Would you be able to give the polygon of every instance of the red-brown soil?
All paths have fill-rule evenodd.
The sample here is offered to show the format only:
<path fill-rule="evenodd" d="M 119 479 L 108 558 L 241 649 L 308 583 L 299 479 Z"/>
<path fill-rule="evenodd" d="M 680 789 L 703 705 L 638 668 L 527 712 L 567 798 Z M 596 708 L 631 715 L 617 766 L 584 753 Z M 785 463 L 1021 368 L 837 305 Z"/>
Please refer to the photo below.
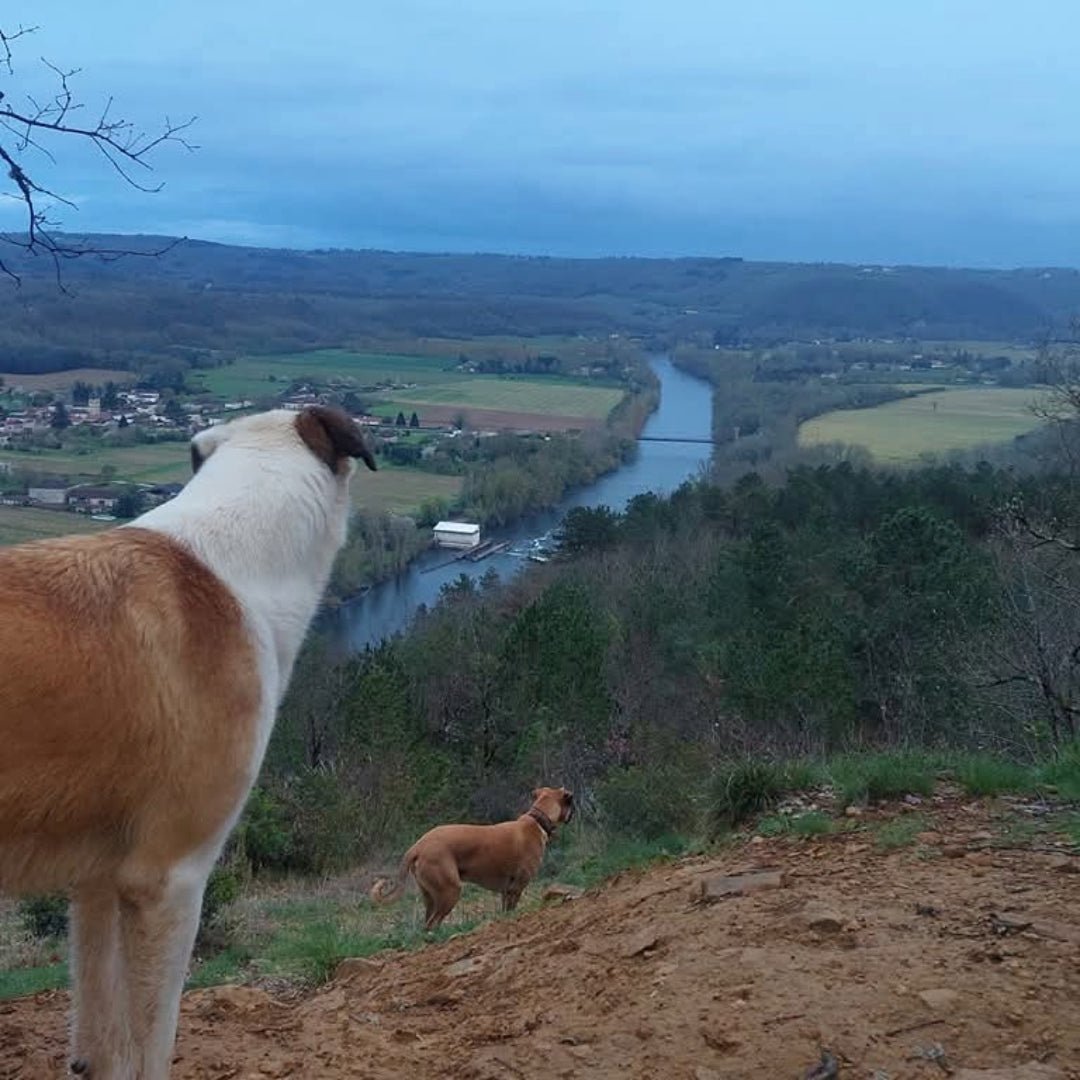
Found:
<path fill-rule="evenodd" d="M 1080 861 L 1040 838 L 1041 850 L 1005 848 L 987 807 L 952 801 L 935 808 L 932 830 L 901 851 L 882 852 L 864 832 L 809 840 L 767 839 L 620 878 L 577 899 L 505 920 L 420 951 L 350 962 L 333 982 L 299 1001 L 278 1000 L 260 988 L 236 987 L 190 992 L 185 998 L 174 1075 L 180 1078 L 453 1078 L 463 1080 L 584 1077 L 728 1080 L 804 1078 L 826 1049 L 835 1057 L 839 1077 L 863 1080 L 1079 1080 L 1080 1063 Z M 58 1076 L 64 1064 L 66 994 L 51 993 L 0 1005 L 0 1078 Z M 704 880 L 767 867 L 783 869 L 782 887 L 702 904 L 692 898 Z"/>

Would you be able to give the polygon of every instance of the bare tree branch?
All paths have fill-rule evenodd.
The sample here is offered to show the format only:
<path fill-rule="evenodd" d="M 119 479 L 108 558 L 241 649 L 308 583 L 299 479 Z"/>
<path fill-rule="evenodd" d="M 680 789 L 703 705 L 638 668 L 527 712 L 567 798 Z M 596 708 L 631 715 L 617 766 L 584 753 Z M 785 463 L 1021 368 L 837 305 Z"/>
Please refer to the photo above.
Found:
<path fill-rule="evenodd" d="M 11 185 L 7 196 L 21 203 L 25 210 L 25 228 L 19 233 L 0 234 L 0 241 L 31 255 L 41 254 L 51 259 L 61 289 L 61 261 L 91 255 L 108 260 L 130 255 L 153 256 L 166 252 L 179 240 L 155 251 L 103 247 L 55 233 L 59 223 L 48 216 L 57 204 L 77 209 L 76 203 L 35 181 L 25 161 L 28 154 L 38 153 L 54 164 L 57 158 L 46 142 L 61 140 L 89 144 L 96 148 L 124 182 L 142 192 L 160 192 L 162 183 L 150 184 L 137 179 L 138 170 L 152 171 L 151 155 L 164 144 L 175 144 L 189 151 L 196 149 L 184 135 L 195 122 L 195 116 L 177 123 L 166 117 L 157 133 L 147 133 L 129 120 L 114 116 L 111 96 L 93 122 L 79 122 L 86 106 L 76 98 L 70 82 L 80 69 L 63 69 L 42 58 L 42 63 L 53 73 L 57 86 L 51 98 L 39 100 L 27 93 L 25 106 L 12 105 L 6 94 L 0 90 L 0 133 L 7 131 L 11 138 L 6 144 L 0 134 L 0 157 Z M 21 26 L 11 33 L 0 29 L 0 73 L 14 74 L 12 43 L 37 29 Z M 0 273 L 18 282 L 20 274 L 0 257 Z"/>
<path fill-rule="evenodd" d="M 11 43 L 23 36 L 35 32 L 38 28 L 37 26 L 25 27 L 20 25 L 14 32 L 6 32 L 0 27 L 0 66 L 6 69 L 9 75 L 13 72 L 12 61 Z"/>

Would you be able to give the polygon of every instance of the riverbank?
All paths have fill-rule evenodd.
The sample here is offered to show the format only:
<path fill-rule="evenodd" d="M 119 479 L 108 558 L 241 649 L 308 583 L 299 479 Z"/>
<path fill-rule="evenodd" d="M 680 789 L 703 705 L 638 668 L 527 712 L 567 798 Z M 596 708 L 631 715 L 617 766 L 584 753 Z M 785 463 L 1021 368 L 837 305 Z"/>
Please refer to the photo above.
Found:
<path fill-rule="evenodd" d="M 445 516 L 477 522 L 486 530 L 506 527 L 534 513 L 552 510 L 573 491 L 586 490 L 600 478 L 632 461 L 637 452 L 636 439 L 661 400 L 661 381 L 651 366 L 646 366 L 629 381 L 626 394 L 607 417 L 604 426 L 584 430 L 572 435 L 550 433 L 540 437 L 509 433 L 481 438 L 464 433 L 437 446 L 426 468 L 465 468 L 457 475 L 462 488 L 454 500 L 438 499 L 426 501 L 416 518 L 386 514 L 374 516 L 361 509 L 353 520 L 347 545 L 339 557 L 324 600 L 324 608 L 334 610 L 407 571 L 408 566 L 432 546 L 428 527 Z M 356 494 L 363 505 L 363 488 Z M 442 477 L 438 471 L 425 474 Z"/>
<path fill-rule="evenodd" d="M 672 491 L 707 465 L 713 448 L 707 443 L 639 442 L 633 459 L 596 478 L 594 482 L 564 492 L 549 508 L 523 513 L 517 520 L 483 530 L 484 539 L 507 543 L 505 549 L 480 562 L 457 561 L 447 565 L 445 552 L 424 550 L 400 573 L 372 587 L 365 595 L 326 613 L 319 626 L 330 637 L 335 653 L 358 651 L 404 629 L 418 609 L 436 604 L 443 587 L 464 576 L 476 581 L 492 572 L 505 581 L 529 564 L 529 556 L 549 541 L 569 509 L 605 505 L 621 511 L 634 496 L 650 491 L 657 493 Z M 649 364 L 656 381 L 656 408 L 646 416 L 633 416 L 630 407 L 621 419 L 641 437 L 710 439 L 712 423 L 712 387 L 707 381 L 678 368 L 668 355 L 651 356 Z"/>

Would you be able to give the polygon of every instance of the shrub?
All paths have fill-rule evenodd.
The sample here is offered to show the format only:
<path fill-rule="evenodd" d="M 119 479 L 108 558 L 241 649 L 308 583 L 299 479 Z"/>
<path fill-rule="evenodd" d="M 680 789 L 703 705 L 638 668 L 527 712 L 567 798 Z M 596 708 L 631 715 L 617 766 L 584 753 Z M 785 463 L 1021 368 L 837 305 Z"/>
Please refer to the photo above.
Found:
<path fill-rule="evenodd" d="M 251 794 L 238 830 L 238 846 L 254 871 L 267 870 L 286 871 L 293 868 L 295 863 L 294 838 L 287 807 L 273 792 L 257 786 Z"/>
<path fill-rule="evenodd" d="M 596 798 L 603 823 L 614 832 L 626 836 L 651 840 L 692 829 L 695 815 L 694 786 L 684 771 L 671 766 L 652 768 L 632 766 L 609 771 L 596 787 Z"/>
<path fill-rule="evenodd" d="M 65 895 L 54 894 L 45 896 L 27 898 L 19 902 L 18 913 L 25 930 L 37 938 L 58 938 L 67 936 L 69 926 L 68 899 Z"/>
<path fill-rule="evenodd" d="M 219 952 L 228 948 L 231 943 L 232 933 L 224 918 L 225 909 L 239 897 L 242 889 L 242 879 L 235 865 L 226 863 L 217 865 L 211 872 L 204 892 L 197 940 L 200 950 Z"/>

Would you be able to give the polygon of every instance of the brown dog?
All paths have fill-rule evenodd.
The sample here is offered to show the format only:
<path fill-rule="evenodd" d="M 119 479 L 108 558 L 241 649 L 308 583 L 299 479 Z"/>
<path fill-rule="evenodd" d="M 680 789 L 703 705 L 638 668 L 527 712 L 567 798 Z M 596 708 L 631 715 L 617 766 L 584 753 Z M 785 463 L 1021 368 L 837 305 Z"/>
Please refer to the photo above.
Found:
<path fill-rule="evenodd" d="M 548 841 L 558 824 L 570 821 L 574 812 L 573 793 L 564 788 L 541 787 L 533 792 L 534 801 L 529 810 L 514 820 L 491 825 L 444 825 L 432 829 L 421 837 L 403 857 L 396 879 L 380 879 L 371 890 L 371 899 L 377 903 L 388 902 L 402 893 L 411 872 L 424 896 L 426 908 L 425 929 L 434 930 L 451 913 L 459 898 L 463 882 L 469 882 L 501 894 L 503 911 L 511 911 L 516 907 L 525 888 L 538 870 Z"/>

